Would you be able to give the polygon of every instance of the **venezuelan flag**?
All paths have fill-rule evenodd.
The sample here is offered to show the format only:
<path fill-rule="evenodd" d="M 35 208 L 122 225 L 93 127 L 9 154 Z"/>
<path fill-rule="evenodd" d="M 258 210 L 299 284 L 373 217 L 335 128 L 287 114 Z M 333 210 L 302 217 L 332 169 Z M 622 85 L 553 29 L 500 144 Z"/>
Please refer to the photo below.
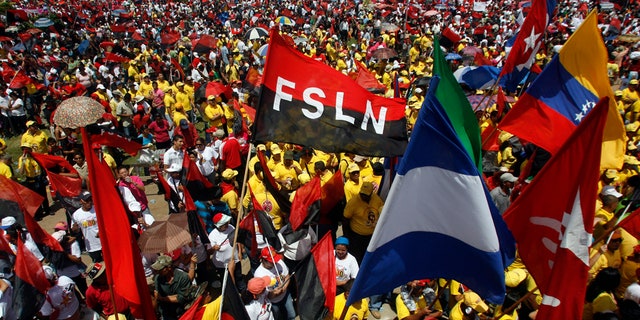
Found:
<path fill-rule="evenodd" d="M 625 149 L 625 133 L 622 119 L 616 110 L 613 92 L 608 79 L 606 67 L 607 59 L 607 51 L 597 25 L 597 13 L 594 9 L 588 16 L 578 30 L 570 37 L 561 50 L 537 78 L 500 123 L 499 128 L 531 142 L 555 154 L 578 125 L 595 106 L 601 97 L 610 97 L 610 107 L 604 133 L 601 163 L 601 168 L 618 168 L 622 166 Z"/>

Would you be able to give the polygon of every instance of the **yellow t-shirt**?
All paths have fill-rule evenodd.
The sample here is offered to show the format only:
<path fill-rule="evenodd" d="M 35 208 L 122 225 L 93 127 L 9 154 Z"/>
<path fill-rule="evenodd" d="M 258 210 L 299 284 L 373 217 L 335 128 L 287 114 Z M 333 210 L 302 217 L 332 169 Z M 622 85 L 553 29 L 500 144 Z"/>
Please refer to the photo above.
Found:
<path fill-rule="evenodd" d="M 144 80 L 139 86 L 139 94 L 144 96 L 146 97 L 150 96 L 152 91 L 153 91 L 152 83 L 151 82 L 147 83 Z"/>
<path fill-rule="evenodd" d="M 41 170 L 39 164 L 31 157 L 26 157 L 26 158 L 21 156 L 19 159 L 18 165 L 18 169 L 22 174 L 28 178 L 34 178 L 41 174 Z"/>
<path fill-rule="evenodd" d="M 344 210 L 344 217 L 350 220 L 350 227 L 357 234 L 366 236 L 368 235 L 372 235 L 383 207 L 384 204 L 381 198 L 374 193 L 371 196 L 369 203 L 365 202 L 358 196 L 354 196 L 348 201 Z"/>
<path fill-rule="evenodd" d="M 396 296 L 396 308 L 397 318 L 401 320 L 413 314 L 409 311 L 404 302 L 401 295 Z M 420 296 L 416 304 L 417 309 L 415 310 L 420 310 L 425 308 L 428 307 L 426 303 L 426 301 L 423 296 Z"/>
<path fill-rule="evenodd" d="M 344 319 L 359 319 L 359 320 L 368 318 L 369 312 L 368 301 L 365 299 L 361 299 L 360 301 L 356 302 L 349 307 L 345 316 Z M 343 293 L 335 297 L 335 302 L 334 306 L 333 319 L 336 320 L 340 319 L 341 316 L 346 304 L 346 299 L 344 293 Z"/>
<path fill-rule="evenodd" d="M 358 184 L 351 180 L 346 181 L 344 185 L 345 200 L 346 202 L 350 201 L 350 199 L 358 195 L 362 183 L 362 179 L 359 179 L 359 180 Z"/>
<path fill-rule="evenodd" d="M 28 132 L 24 133 L 21 138 L 21 144 L 27 144 L 33 147 L 32 148 L 33 152 L 40 153 L 46 153 L 48 148 L 47 147 L 47 142 L 48 136 L 43 130 L 39 130 L 33 135 Z"/>
<path fill-rule="evenodd" d="M 221 129 L 222 121 L 224 115 L 224 111 L 220 105 L 218 104 L 207 104 L 207 105 L 204 110 L 205 115 L 209 121 L 210 128 L 211 127 L 215 127 Z M 210 120 L 217 116 L 221 116 L 215 120 Z"/>
<path fill-rule="evenodd" d="M 238 208 L 239 198 L 238 194 L 234 191 L 230 191 L 225 194 L 221 197 L 221 201 L 225 202 L 229 206 L 230 210 L 237 210 Z"/>
<path fill-rule="evenodd" d="M 8 165 L 3 162 L 0 162 L 0 175 L 4 176 L 7 178 L 11 179 L 12 177 L 12 173 L 11 169 Z"/>
<path fill-rule="evenodd" d="M 176 102 L 182 104 L 184 111 L 188 111 L 192 110 L 191 99 L 188 92 L 184 91 L 179 91 L 175 94 L 175 98 Z"/>

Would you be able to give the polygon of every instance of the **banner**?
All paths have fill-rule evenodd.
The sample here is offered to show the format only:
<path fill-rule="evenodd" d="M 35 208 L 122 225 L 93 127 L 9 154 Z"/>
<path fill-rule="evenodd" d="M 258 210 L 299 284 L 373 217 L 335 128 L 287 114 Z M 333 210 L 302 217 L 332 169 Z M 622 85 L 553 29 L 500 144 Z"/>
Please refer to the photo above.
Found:
<path fill-rule="evenodd" d="M 285 43 L 284 39 L 272 30 L 263 79 L 263 86 L 256 116 L 254 135 L 256 141 L 271 141 L 293 143 L 311 147 L 328 152 L 349 152 L 369 156 L 395 156 L 403 154 L 407 144 L 406 120 L 404 115 L 405 105 L 404 99 L 390 99 L 372 94 L 360 86 L 352 79 L 329 66 L 305 56 Z"/>

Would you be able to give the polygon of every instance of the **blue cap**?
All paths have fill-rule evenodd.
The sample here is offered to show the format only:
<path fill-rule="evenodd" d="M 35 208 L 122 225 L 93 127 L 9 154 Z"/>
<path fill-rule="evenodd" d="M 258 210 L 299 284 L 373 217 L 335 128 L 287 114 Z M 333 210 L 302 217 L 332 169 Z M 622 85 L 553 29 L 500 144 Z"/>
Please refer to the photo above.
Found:
<path fill-rule="evenodd" d="M 349 242 L 348 238 L 344 237 L 338 237 L 335 242 L 335 245 L 342 245 L 349 246 Z"/>

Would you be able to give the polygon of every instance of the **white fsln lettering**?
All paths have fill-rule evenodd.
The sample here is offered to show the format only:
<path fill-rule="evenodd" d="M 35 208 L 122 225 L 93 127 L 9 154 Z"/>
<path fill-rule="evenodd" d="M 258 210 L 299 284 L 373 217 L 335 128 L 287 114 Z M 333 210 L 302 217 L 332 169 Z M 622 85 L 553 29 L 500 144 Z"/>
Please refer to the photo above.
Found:
<path fill-rule="evenodd" d="M 319 88 L 311 87 L 304 90 L 303 94 L 303 98 L 304 102 L 311 106 L 316 108 L 316 112 L 312 112 L 304 107 L 301 112 L 308 118 L 312 119 L 316 119 L 321 117 L 323 113 L 324 109 L 324 105 L 319 101 L 315 100 L 310 96 L 315 95 L 321 98 L 325 98 L 326 96 L 324 92 Z"/>
<path fill-rule="evenodd" d="M 314 87 L 307 87 L 302 92 L 302 99 L 308 107 L 302 107 L 301 111 L 304 116 L 309 119 L 316 119 L 321 118 L 325 110 L 325 106 L 322 101 L 327 95 L 322 88 Z M 386 121 L 387 107 L 381 106 L 377 118 L 374 112 L 371 101 L 366 100 L 365 110 L 362 121 L 359 126 L 361 130 L 367 131 L 370 122 L 376 134 L 383 135 Z M 296 89 L 296 83 L 278 76 L 276 84 L 276 90 L 273 105 L 273 110 L 277 111 L 281 111 L 281 101 L 286 101 L 293 102 L 293 94 L 284 92 L 285 87 L 289 89 Z M 337 91 L 335 98 L 335 120 L 339 121 L 343 121 L 357 126 L 355 117 L 348 115 L 343 112 L 343 105 L 345 92 Z"/>
<path fill-rule="evenodd" d="M 350 116 L 344 115 L 342 112 L 344 96 L 344 92 L 337 92 L 336 95 L 336 106 L 335 104 L 336 112 L 336 120 L 339 120 L 348 122 L 352 124 L 356 123 L 355 122 L 355 118 Z"/>
<path fill-rule="evenodd" d="M 374 116 L 372 107 L 371 102 L 367 100 L 366 110 L 361 127 L 362 130 L 366 130 L 368 126 L 369 119 L 371 119 L 374 129 L 377 134 L 381 134 L 384 132 L 384 128 L 387 109 L 386 107 L 381 107 L 380 110 L 379 116 L 377 120 Z"/>
<path fill-rule="evenodd" d="M 277 111 L 280 111 L 280 106 L 281 100 L 292 101 L 294 97 L 290 94 L 286 93 L 282 91 L 283 87 L 285 86 L 292 89 L 295 89 L 295 83 L 291 81 L 285 79 L 281 77 L 278 77 L 276 87 L 276 94 L 274 100 L 273 109 Z"/>

